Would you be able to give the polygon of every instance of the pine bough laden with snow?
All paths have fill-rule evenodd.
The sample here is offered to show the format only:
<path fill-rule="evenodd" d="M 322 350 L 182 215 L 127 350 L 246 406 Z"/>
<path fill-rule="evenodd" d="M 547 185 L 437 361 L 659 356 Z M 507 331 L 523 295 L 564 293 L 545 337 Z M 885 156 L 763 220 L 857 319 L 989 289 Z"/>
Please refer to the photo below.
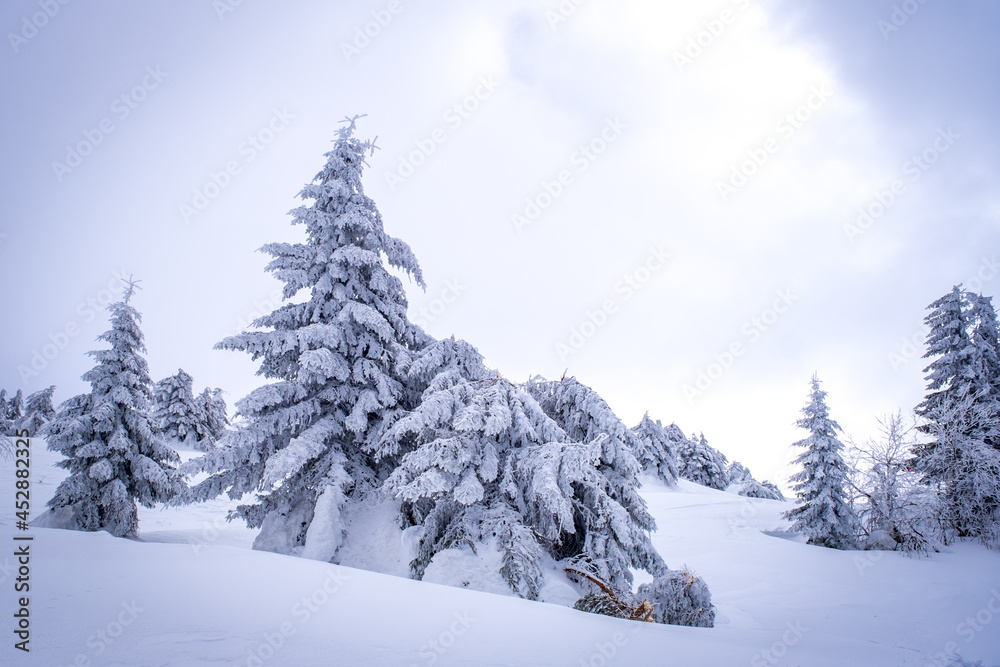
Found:
<path fill-rule="evenodd" d="M 183 488 L 183 482 L 176 470 L 179 459 L 177 453 L 154 435 L 150 417 L 151 385 L 146 361 L 141 355 L 145 350 L 138 312 L 128 303 L 135 286 L 130 284 L 123 301 L 110 304 L 111 329 L 98 338 L 110 344 L 110 349 L 89 352 L 98 364 L 82 376 L 92 386 L 91 393 L 79 395 L 65 402 L 45 431 L 49 449 L 62 453 L 66 458 L 57 464 L 70 472 L 48 504 L 64 526 L 85 531 L 105 530 L 119 537 L 136 537 L 138 533 L 137 502 L 148 508 L 169 500 Z"/>
<path fill-rule="evenodd" d="M 655 523 L 638 491 L 640 466 L 635 455 L 644 449 L 641 439 L 623 424 L 603 399 L 594 391 L 573 378 L 551 381 L 536 378 L 526 383 L 525 388 L 538 402 L 544 412 L 560 426 L 569 442 L 578 444 L 573 452 L 580 461 L 589 460 L 602 478 L 599 494 L 584 493 L 582 498 L 589 510 L 583 514 L 585 531 L 599 534 L 599 539 L 588 539 L 574 552 L 565 556 L 585 555 L 598 565 L 595 574 L 616 589 L 631 590 L 632 578 L 629 568 L 643 569 L 655 576 L 666 571 L 666 566 L 651 544 L 649 534 L 655 527 Z"/>
<path fill-rule="evenodd" d="M 793 444 L 806 450 L 793 462 L 802 466 L 802 470 L 791 477 L 798 501 L 797 506 L 783 515 L 793 521 L 792 529 L 807 536 L 807 543 L 838 549 L 855 548 L 858 530 L 857 519 L 846 497 L 848 470 L 842 456 L 843 446 L 836 435 L 840 430 L 839 425 L 829 417 L 829 411 L 825 401 L 827 393 L 820 388 L 819 379 L 815 374 L 811 381 L 810 400 L 802 410 L 803 417 L 796 422 L 797 426 L 809 431 L 809 436 Z"/>
<path fill-rule="evenodd" d="M 933 490 L 937 499 L 937 515 L 941 528 L 941 537 L 947 542 L 957 538 L 973 538 L 995 548 L 1000 547 L 1000 398 L 1000 344 L 997 339 L 997 316 L 990 299 L 964 291 L 956 285 L 950 293 L 932 303 L 925 321 L 930 328 L 925 357 L 935 358 L 927 367 L 928 395 L 916 410 L 925 422 L 919 427 L 931 440 L 914 447 L 913 463 L 921 475 L 921 481 Z"/>
<path fill-rule="evenodd" d="M 677 426 L 672 426 L 674 433 L 680 436 L 676 446 L 679 473 L 681 477 L 689 481 L 711 488 L 719 490 L 725 490 L 730 482 L 727 472 L 728 461 L 722 453 L 709 445 L 703 434 L 699 435 L 698 439 L 686 438 Z"/>
<path fill-rule="evenodd" d="M 299 194 L 312 204 L 292 210 L 293 223 L 305 226 L 305 243 L 271 243 L 261 249 L 273 257 L 267 269 L 283 282 L 285 300 L 306 289 L 309 296 L 303 303 L 287 303 L 252 323 L 257 329 L 223 340 L 217 348 L 247 352 L 262 363 L 257 373 L 273 381 L 237 402 L 237 411 L 248 423 L 228 437 L 228 446 L 193 461 L 189 469 L 210 472 L 210 477 L 192 489 L 192 500 L 210 499 L 224 492 L 235 499 L 256 491 L 258 502 L 240 506 L 235 513 L 252 528 L 262 528 L 253 548 L 330 561 L 344 538 L 342 512 L 348 500 L 361 498 L 393 469 L 393 457 L 381 455 L 380 428 L 392 412 L 406 407 L 400 368 L 412 352 L 426 344 L 426 336 L 406 319 L 407 303 L 401 282 L 384 267 L 382 258 L 423 285 L 420 269 L 408 246 L 385 233 L 380 215 L 373 201 L 364 194 L 361 179 L 365 156 L 374 146 L 354 137 L 355 122 L 351 119 L 341 130 L 322 170 Z"/>

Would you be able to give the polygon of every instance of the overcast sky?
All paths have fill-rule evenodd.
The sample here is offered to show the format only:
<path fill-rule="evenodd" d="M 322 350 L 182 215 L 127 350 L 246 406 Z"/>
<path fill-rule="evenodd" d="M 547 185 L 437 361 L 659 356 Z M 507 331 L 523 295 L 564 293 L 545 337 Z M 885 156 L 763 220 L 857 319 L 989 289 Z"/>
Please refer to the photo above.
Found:
<path fill-rule="evenodd" d="M 598 0 L 474 3 L 383 0 L 351 3 L 245 0 L 122 1 L 10 0 L 0 6 L 3 136 L 0 260 L 3 323 L 0 386 L 28 393 L 56 383 L 58 402 L 89 388 L 80 380 L 108 320 L 103 308 L 122 275 L 135 274 L 143 288 L 133 303 L 142 313 L 151 373 L 156 380 L 184 367 L 201 387 L 221 386 L 231 403 L 262 382 L 248 355 L 212 350 L 214 344 L 281 299 L 259 246 L 303 238 L 288 216 L 299 190 L 320 168 L 342 117 L 359 114 L 358 135 L 379 139 L 364 180 L 391 234 L 410 244 L 421 263 L 428 290 L 408 284 L 412 318 L 434 335 L 466 338 L 508 378 L 572 375 L 599 391 L 630 425 L 645 413 L 697 433 L 761 477 L 783 482 L 812 372 L 823 379 L 834 418 L 856 439 L 872 435 L 878 414 L 913 407 L 923 394 L 922 322 L 925 306 L 960 281 L 989 295 L 998 292 L 1000 220 L 997 156 L 1000 148 L 1000 2 L 851 0 L 832 2 Z"/>

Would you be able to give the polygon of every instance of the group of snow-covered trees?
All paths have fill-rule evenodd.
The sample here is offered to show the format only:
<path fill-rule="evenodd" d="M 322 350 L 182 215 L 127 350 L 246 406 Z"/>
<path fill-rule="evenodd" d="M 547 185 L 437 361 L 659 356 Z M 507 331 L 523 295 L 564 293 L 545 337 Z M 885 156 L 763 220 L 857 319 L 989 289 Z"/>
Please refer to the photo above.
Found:
<path fill-rule="evenodd" d="M 880 436 L 854 447 L 847 465 L 837 423 L 830 419 L 824 396 L 814 375 L 811 394 L 798 425 L 810 431 L 809 437 L 796 444 L 806 449 L 795 461 L 803 467 L 792 479 L 799 504 L 787 515 L 811 543 L 838 548 L 863 548 L 929 551 L 936 542 L 948 543 L 956 539 L 973 539 L 1000 549 L 1000 345 L 997 315 L 990 298 L 968 292 L 957 286 L 929 306 L 927 346 L 927 396 L 916 408 L 917 424 L 909 427 L 899 412 L 880 419 Z"/>
<path fill-rule="evenodd" d="M 53 513 L 42 518 L 45 524 L 90 531 L 105 530 L 119 537 L 135 537 L 138 533 L 138 504 L 148 507 L 172 500 L 187 491 L 179 469 L 180 459 L 173 445 L 180 441 L 205 449 L 222 437 L 228 423 L 221 390 L 207 390 L 197 398 L 191 397 L 191 377 L 182 371 L 154 386 L 148 373 L 140 315 L 130 303 L 138 284 L 130 282 L 121 301 L 109 305 L 111 328 L 98 338 L 111 347 L 89 353 L 97 364 L 81 378 L 92 386 L 90 392 L 66 400 L 56 412 L 52 405 L 53 386 L 29 396 L 22 417 L 14 421 L 16 426 L 45 437 L 49 448 L 65 455 L 59 465 L 70 472 L 48 503 Z"/>
<path fill-rule="evenodd" d="M 65 458 L 58 464 L 70 472 L 49 502 L 55 517 L 46 517 L 47 522 L 85 530 L 106 530 L 115 536 L 134 537 L 138 534 L 137 502 L 147 507 L 170 500 L 184 489 L 183 480 L 177 470 L 179 455 L 157 435 L 150 409 L 152 394 L 147 362 L 141 354 L 145 351 L 139 313 L 129 304 L 136 286 L 130 283 L 123 300 L 109 306 L 112 328 L 100 336 L 111 348 L 90 352 L 97 365 L 82 377 L 91 384 L 91 391 L 67 400 L 44 431 L 49 448 L 63 454 Z"/>
<path fill-rule="evenodd" d="M 240 426 L 229 430 L 220 389 L 193 394 L 191 376 L 181 370 L 153 385 L 147 367 L 139 314 L 130 303 L 136 286 L 130 283 L 123 300 L 111 306 L 111 329 L 101 337 L 111 348 L 90 353 L 98 364 L 84 376 L 92 391 L 67 401 L 42 424 L 51 449 L 61 452 L 70 474 L 50 502 L 49 524 L 135 537 L 138 505 L 252 497 L 233 514 L 259 531 L 254 548 L 333 562 L 350 537 L 346 513 L 366 503 L 394 502 L 400 527 L 419 531 L 410 574 L 420 579 L 436 554 L 451 548 L 494 549 L 500 556 L 499 575 L 517 596 L 537 599 L 547 570 L 560 563 L 585 593 L 632 605 L 633 570 L 646 570 L 654 580 L 644 588 L 649 618 L 669 623 L 712 626 L 715 612 L 705 583 L 688 572 L 670 570 L 652 546 L 649 533 L 656 527 L 638 491 L 641 471 L 674 485 L 685 462 L 681 450 L 688 442 L 680 430 L 646 418 L 633 429 L 626 427 L 597 393 L 572 378 L 514 383 L 486 367 L 477 349 L 462 340 L 432 338 L 408 319 L 404 287 L 392 269 L 423 285 L 418 263 L 406 244 L 386 234 L 376 205 L 364 194 L 361 177 L 370 143 L 354 138 L 354 120 L 342 129 L 322 171 L 300 193 L 307 204 L 293 211 L 293 224 L 304 225 L 305 242 L 268 244 L 263 249 L 273 257 L 267 268 L 284 284 L 285 304 L 255 321 L 251 330 L 223 340 L 216 348 L 244 351 L 260 362 L 260 374 L 270 381 L 236 403 Z M 182 442 L 205 450 L 205 454 L 181 466 L 175 445 Z M 187 476 L 205 472 L 203 480 L 189 488 Z"/>
<path fill-rule="evenodd" d="M 457 339 L 435 340 L 408 319 L 403 284 L 390 268 L 423 286 L 419 265 L 406 244 L 386 234 L 376 204 L 364 194 L 361 177 L 370 144 L 354 137 L 354 120 L 344 126 L 320 173 L 299 194 L 308 203 L 292 211 L 293 224 L 304 225 L 305 242 L 267 244 L 263 250 L 273 257 L 267 268 L 284 284 L 285 305 L 253 322 L 255 329 L 226 339 L 216 347 L 246 352 L 261 364 L 259 373 L 270 381 L 235 404 L 244 422 L 221 447 L 183 466 L 184 473 L 207 473 L 207 477 L 188 491 L 190 501 L 209 500 L 224 493 L 237 500 L 252 492 L 256 501 L 239 506 L 234 514 L 259 531 L 254 548 L 334 562 L 350 535 L 346 517 L 351 507 L 390 499 L 396 503 L 399 526 L 419 530 L 410 574 L 419 579 L 438 552 L 451 548 L 492 549 L 500 554 L 500 575 L 516 596 L 537 599 L 547 563 L 564 563 L 589 574 L 578 582 L 586 590 L 592 577 L 625 597 L 631 596 L 634 569 L 646 570 L 655 578 L 660 620 L 710 626 L 715 615 L 705 585 L 670 588 L 676 578 L 650 544 L 654 522 L 638 492 L 638 474 L 644 469 L 673 484 L 678 473 L 674 445 L 660 426 L 646 419 L 635 431 L 626 427 L 596 393 L 572 378 L 516 384 L 487 368 L 474 346 Z M 663 609 L 667 591 L 675 591 L 688 602 Z M 673 612 L 674 607 L 694 610 L 682 619 Z"/>
<path fill-rule="evenodd" d="M 784 500 L 784 496 L 775 484 L 766 480 L 757 481 L 746 466 L 736 461 L 730 463 L 725 455 L 709 445 L 703 433 L 696 438 L 688 438 L 675 424 L 663 429 L 672 446 L 677 468 L 677 476 L 687 480 L 707 487 L 736 493 L 746 497 L 776 500 Z"/>
<path fill-rule="evenodd" d="M 55 387 L 52 386 L 31 394 L 25 400 L 20 388 L 10 400 L 5 389 L 0 389 L 0 435 L 12 436 L 16 432 L 27 431 L 28 435 L 32 436 L 39 432 L 55 415 L 52 399 Z"/>
<path fill-rule="evenodd" d="M 417 537 L 409 572 L 420 579 L 439 552 L 457 547 L 498 552 L 499 574 L 516 596 L 538 599 L 547 567 L 562 565 L 588 595 L 588 609 L 649 609 L 632 601 L 633 570 L 646 570 L 654 579 L 638 591 L 653 607 L 647 614 L 663 622 L 711 626 L 715 615 L 705 583 L 685 571 L 670 570 L 650 543 L 654 522 L 638 492 L 641 472 L 672 486 L 680 478 L 754 498 L 783 499 L 775 484 L 756 481 L 747 469 L 697 438 L 645 416 L 637 426 L 628 429 L 595 391 L 573 378 L 513 383 L 487 367 L 473 345 L 453 338 L 437 341 L 408 319 L 401 274 L 424 286 L 419 266 L 407 244 L 386 234 L 376 204 L 364 194 L 361 178 L 370 143 L 355 138 L 353 119 L 343 127 L 321 171 L 299 194 L 307 203 L 293 211 L 293 224 L 304 226 L 304 242 L 267 244 L 268 270 L 284 284 L 285 304 L 253 322 L 253 329 L 221 341 L 216 348 L 250 353 L 268 382 L 236 403 L 240 426 L 230 430 L 220 389 L 193 394 L 191 376 L 181 370 L 153 385 L 146 364 L 138 314 L 130 304 L 135 285 L 111 308 L 111 329 L 101 337 L 111 348 L 90 353 L 98 364 L 84 376 L 92 390 L 51 410 L 51 389 L 29 397 L 27 409 L 0 394 L 0 416 L 13 423 L 31 413 L 34 431 L 42 430 L 70 473 L 49 504 L 67 526 L 128 536 L 137 535 L 137 504 L 205 501 L 224 495 L 244 501 L 232 515 L 259 531 L 253 548 L 333 562 L 350 539 L 349 512 L 367 504 L 393 502 L 399 526 Z M 956 537 L 986 536 L 996 527 L 997 369 L 995 314 L 987 301 L 957 292 L 958 307 L 946 299 L 936 304 L 932 330 L 932 392 L 920 410 L 932 440 L 914 450 L 913 465 L 926 489 L 934 488 L 940 519 Z M 916 523 L 899 508 L 912 506 L 913 497 L 896 494 L 910 471 L 877 467 L 881 456 L 896 465 L 901 448 L 874 451 L 864 484 L 869 504 L 853 503 L 848 485 L 854 482 L 816 378 L 799 426 L 809 430 L 794 481 L 799 503 L 788 515 L 812 543 L 839 548 L 854 547 L 863 535 L 891 542 L 911 533 Z M 182 441 L 206 452 L 182 466 L 174 446 Z M 205 474 L 199 484 L 187 486 L 188 475 Z"/>
<path fill-rule="evenodd" d="M 376 205 L 364 194 L 361 177 L 370 143 L 356 139 L 352 120 L 343 129 L 321 172 L 300 193 L 310 203 L 293 211 L 293 223 L 305 226 L 305 242 L 269 244 L 263 248 L 273 258 L 267 269 L 283 282 L 286 304 L 253 322 L 253 330 L 225 339 L 216 347 L 250 353 L 269 382 L 236 403 L 241 427 L 230 431 L 220 389 L 194 395 L 192 376 L 181 370 L 153 385 L 148 374 L 138 313 L 130 304 L 136 284 L 111 308 L 111 329 L 101 337 L 111 348 L 91 353 L 98 365 L 84 376 L 92 391 L 63 403 L 57 416 L 50 407 L 37 422 L 71 473 L 50 502 L 56 524 L 126 536 L 137 535 L 137 504 L 208 501 L 224 493 L 235 499 L 254 497 L 233 514 L 259 531 L 254 548 L 333 562 L 350 536 L 345 518 L 350 507 L 389 500 L 396 503 L 399 526 L 419 530 L 410 574 L 419 579 L 439 552 L 461 546 L 498 551 L 501 577 L 516 595 L 537 599 L 546 568 L 562 562 L 584 590 L 628 606 L 635 569 L 646 570 L 655 580 L 643 589 L 653 604 L 652 616 L 664 622 L 711 626 L 715 615 L 705 583 L 685 571 L 670 571 L 650 543 L 654 522 L 638 492 L 640 472 L 672 485 L 682 478 L 753 497 L 782 498 L 776 486 L 755 481 L 747 469 L 708 446 L 704 436 L 691 440 L 675 425 L 665 426 L 646 415 L 636 427 L 627 428 L 598 394 L 573 378 L 515 383 L 486 368 L 478 351 L 464 340 L 435 340 L 408 319 L 404 288 L 390 268 L 423 285 L 418 263 L 406 244 L 386 234 Z M 206 451 L 182 467 L 174 447 L 181 442 Z M 184 480 L 199 472 L 205 478 L 190 489 Z"/>

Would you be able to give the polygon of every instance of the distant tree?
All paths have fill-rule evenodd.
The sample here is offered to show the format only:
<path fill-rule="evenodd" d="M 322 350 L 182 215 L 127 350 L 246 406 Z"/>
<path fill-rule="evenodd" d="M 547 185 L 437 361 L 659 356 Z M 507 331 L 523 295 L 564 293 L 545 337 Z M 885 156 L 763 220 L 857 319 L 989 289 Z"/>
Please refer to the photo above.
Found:
<path fill-rule="evenodd" d="M 176 374 L 169 376 L 157 382 L 154 388 L 155 407 L 154 418 L 158 430 L 166 439 L 186 443 L 195 446 L 207 433 L 202 423 L 203 417 L 193 395 L 193 377 L 180 368 Z"/>
<path fill-rule="evenodd" d="M 91 393 L 76 396 L 65 403 L 45 430 L 49 449 L 62 453 L 65 459 L 56 464 L 70 472 L 47 505 L 55 510 L 65 509 L 71 513 L 70 527 L 86 531 L 106 530 L 115 536 L 136 537 L 138 533 L 137 502 L 147 507 L 170 500 L 184 487 L 175 467 L 179 463 L 178 454 L 154 435 L 150 414 L 151 388 L 142 333 L 139 327 L 140 315 L 129 303 L 136 287 L 131 281 L 122 300 L 110 305 L 111 329 L 98 338 L 110 344 L 110 349 L 89 352 L 98 364 L 82 376 L 91 386 Z"/>
<path fill-rule="evenodd" d="M 24 415 L 14 423 L 14 428 L 20 430 L 27 430 L 30 438 L 40 433 L 46 425 L 54 418 L 56 413 L 53 406 L 52 397 L 55 390 L 55 385 L 27 396 Z"/>
<path fill-rule="evenodd" d="M 703 433 L 697 439 L 685 438 L 677 444 L 679 476 L 689 481 L 719 490 L 725 490 L 729 484 L 729 478 L 727 472 L 727 459 L 723 454 L 709 445 Z"/>
<path fill-rule="evenodd" d="M 734 461 L 725 469 L 729 484 L 725 490 L 747 497 L 776 500 L 784 500 L 784 496 L 776 485 L 766 480 L 762 482 L 756 480 L 751 473 L 743 464 Z"/>
<path fill-rule="evenodd" d="M 24 400 L 22 390 L 18 389 L 15 395 L 9 402 L 6 416 L 9 421 L 15 421 L 21 418 L 24 413 Z"/>
<path fill-rule="evenodd" d="M 195 400 L 199 418 L 199 426 L 203 431 L 202 439 L 216 442 L 223 438 L 230 423 L 227 414 L 228 409 L 223 394 L 223 390 L 218 388 L 212 389 L 206 388 Z"/>
<path fill-rule="evenodd" d="M 786 518 L 793 520 L 793 529 L 807 536 L 808 543 L 837 549 L 848 549 L 856 547 L 857 519 L 847 499 L 847 486 L 848 469 L 843 458 L 844 447 L 836 435 L 842 429 L 830 418 L 826 400 L 827 393 L 821 389 L 818 377 L 814 373 L 811 383 L 810 400 L 802 410 L 803 416 L 795 424 L 809 432 L 809 436 L 793 445 L 806 450 L 793 461 L 803 469 L 791 477 L 798 502 L 795 508 L 785 513 Z"/>
<path fill-rule="evenodd" d="M 636 455 L 645 472 L 656 476 L 668 485 L 675 485 L 679 476 L 675 441 L 657 419 L 653 421 L 646 412 L 640 423 L 631 429 L 642 445 Z"/>
<path fill-rule="evenodd" d="M 7 441 L 4 436 L 13 435 L 14 423 L 8 418 L 9 402 L 7 398 L 7 393 L 5 389 L 0 389 L 0 446 L 2 446 L 4 453 L 13 443 L 13 441 Z"/>

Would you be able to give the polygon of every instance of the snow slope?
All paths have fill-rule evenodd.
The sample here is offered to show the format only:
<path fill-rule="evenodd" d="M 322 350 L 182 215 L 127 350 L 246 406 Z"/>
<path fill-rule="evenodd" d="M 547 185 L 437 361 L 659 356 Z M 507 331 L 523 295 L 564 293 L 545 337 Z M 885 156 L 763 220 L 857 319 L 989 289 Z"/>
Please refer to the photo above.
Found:
<path fill-rule="evenodd" d="M 161 666 L 464 665 L 720 665 L 878 666 L 946 664 L 933 656 L 954 647 L 966 658 L 1000 664 L 1000 593 L 1000 554 L 967 543 L 930 558 L 909 558 L 891 553 L 836 552 L 806 545 L 781 533 L 788 525 L 778 516 L 788 504 L 740 497 L 683 482 L 674 490 L 647 479 L 642 491 L 659 526 L 653 542 L 672 568 L 687 563 L 709 584 L 719 611 L 714 629 L 687 628 L 628 622 L 574 611 L 570 608 L 250 550 L 254 533 L 222 519 L 231 501 L 140 512 L 142 541 L 33 527 L 31 585 L 32 635 L 30 655 L 13 649 L 14 561 L 8 546 L 0 563 L 0 602 L 4 624 L 0 664 Z M 33 441 L 33 502 L 38 510 L 65 473 L 50 466 L 56 458 Z M 0 470 L 0 527 L 5 544 L 12 545 L 13 465 L 2 460 Z M 352 554 L 352 563 L 383 567 L 399 560 L 400 545 L 386 544 L 386 553 Z"/>

